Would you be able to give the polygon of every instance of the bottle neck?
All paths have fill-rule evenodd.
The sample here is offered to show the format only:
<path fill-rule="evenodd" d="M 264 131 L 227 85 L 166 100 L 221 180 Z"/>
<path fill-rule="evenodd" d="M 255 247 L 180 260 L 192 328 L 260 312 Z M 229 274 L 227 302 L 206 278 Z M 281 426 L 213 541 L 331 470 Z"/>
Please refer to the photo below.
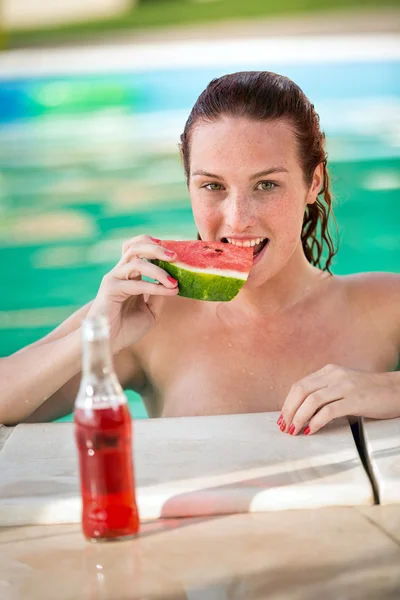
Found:
<path fill-rule="evenodd" d="M 108 337 L 91 340 L 85 340 L 83 351 L 83 377 L 92 376 L 98 379 L 101 379 L 107 377 L 113 373 L 113 365 L 111 352 Z"/>
<path fill-rule="evenodd" d="M 75 407 L 81 409 L 88 409 L 92 407 L 109 407 L 126 404 L 127 400 L 113 367 L 112 354 L 109 339 L 109 331 L 107 321 L 104 317 L 99 316 L 85 319 L 82 327 L 83 345 L 82 368 L 82 376 L 79 391 L 75 403 Z"/>

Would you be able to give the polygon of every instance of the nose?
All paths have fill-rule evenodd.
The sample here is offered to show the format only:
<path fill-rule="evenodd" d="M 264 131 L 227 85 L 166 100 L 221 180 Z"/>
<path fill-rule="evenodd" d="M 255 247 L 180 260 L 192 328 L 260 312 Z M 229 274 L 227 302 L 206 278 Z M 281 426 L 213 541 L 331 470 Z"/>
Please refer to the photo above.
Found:
<path fill-rule="evenodd" d="M 225 209 L 225 221 L 232 232 L 237 233 L 243 232 L 247 230 L 251 230 L 254 226 L 256 221 L 253 204 L 246 194 L 238 192 L 230 194 L 226 200 Z"/>

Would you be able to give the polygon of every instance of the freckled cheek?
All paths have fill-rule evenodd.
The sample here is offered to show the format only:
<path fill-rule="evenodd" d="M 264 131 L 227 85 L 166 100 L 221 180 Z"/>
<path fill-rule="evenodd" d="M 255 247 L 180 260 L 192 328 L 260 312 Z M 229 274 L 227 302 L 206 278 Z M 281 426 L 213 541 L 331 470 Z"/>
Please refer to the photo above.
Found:
<path fill-rule="evenodd" d="M 287 200 L 272 207 L 269 212 L 267 221 L 271 232 L 275 235 L 279 245 L 286 246 L 292 246 L 296 244 L 300 238 L 303 220 L 304 210 L 300 207 L 296 206 L 289 197 Z"/>
<path fill-rule="evenodd" d="M 195 222 L 200 233 L 211 233 L 219 227 L 222 217 L 219 210 L 215 207 L 208 206 L 205 204 L 201 205 L 194 202 L 193 201 L 192 206 L 193 214 Z"/>

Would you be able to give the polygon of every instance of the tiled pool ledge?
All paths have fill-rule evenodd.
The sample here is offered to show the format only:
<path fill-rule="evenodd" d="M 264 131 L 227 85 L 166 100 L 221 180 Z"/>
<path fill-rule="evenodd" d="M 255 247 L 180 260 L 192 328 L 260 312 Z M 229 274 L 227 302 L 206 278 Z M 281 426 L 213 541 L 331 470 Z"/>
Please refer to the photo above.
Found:
<path fill-rule="evenodd" d="M 285 600 L 326 599 L 333 600 L 398 599 L 400 587 L 400 507 L 369 506 L 362 509 L 339 507 L 277 513 L 245 514 L 189 519 L 167 519 L 142 524 L 141 533 L 136 540 L 109 544 L 90 544 L 84 540 L 78 524 L 6 528 L 0 531 L 0 578 L 6 597 L 15 600 L 90 600 L 96 598 L 126 600 L 142 598 L 172 600 Z"/>

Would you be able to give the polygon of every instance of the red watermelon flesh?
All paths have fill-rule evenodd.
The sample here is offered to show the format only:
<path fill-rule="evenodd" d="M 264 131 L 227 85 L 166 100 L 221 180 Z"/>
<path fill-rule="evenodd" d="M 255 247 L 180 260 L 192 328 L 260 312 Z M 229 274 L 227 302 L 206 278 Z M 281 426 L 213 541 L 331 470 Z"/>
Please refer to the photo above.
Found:
<path fill-rule="evenodd" d="M 192 299 L 212 301 L 228 301 L 234 298 L 246 281 L 253 264 L 253 247 L 239 247 L 228 243 L 197 241 L 181 241 L 161 240 L 159 244 L 164 248 L 176 253 L 177 257 L 176 261 L 156 260 L 152 261 L 166 271 L 178 281 L 179 295 Z"/>
<path fill-rule="evenodd" d="M 160 244 L 163 247 L 176 253 L 178 258 L 175 264 L 180 263 L 184 263 L 187 267 L 191 266 L 197 269 L 207 269 L 209 268 L 227 270 L 245 274 L 250 272 L 253 262 L 253 248 L 249 247 L 239 247 L 232 244 L 219 242 L 191 241 L 166 241 L 162 240 Z"/>

